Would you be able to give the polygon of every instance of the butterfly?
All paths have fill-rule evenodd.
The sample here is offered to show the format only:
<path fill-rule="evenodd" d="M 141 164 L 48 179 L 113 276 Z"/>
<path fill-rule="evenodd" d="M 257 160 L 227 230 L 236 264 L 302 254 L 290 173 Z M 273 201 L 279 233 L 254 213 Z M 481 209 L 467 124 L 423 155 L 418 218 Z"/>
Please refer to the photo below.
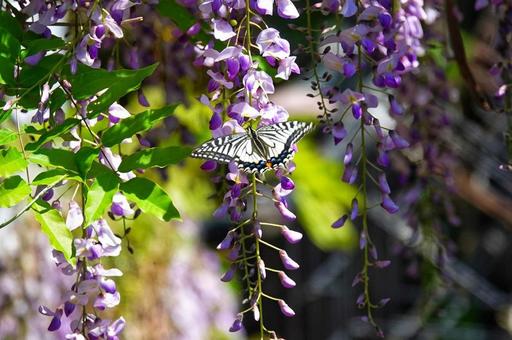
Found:
<path fill-rule="evenodd" d="M 286 165 L 289 160 L 293 158 L 295 151 L 294 145 L 311 130 L 315 124 L 297 121 L 288 121 L 261 127 L 255 130 L 249 127 L 245 133 L 238 133 L 212 139 L 202 144 L 191 152 L 191 157 L 213 160 L 218 162 L 225 163 L 235 162 L 239 168 L 247 172 L 253 173 L 258 172 L 262 173 L 271 169 L 277 169 Z"/>

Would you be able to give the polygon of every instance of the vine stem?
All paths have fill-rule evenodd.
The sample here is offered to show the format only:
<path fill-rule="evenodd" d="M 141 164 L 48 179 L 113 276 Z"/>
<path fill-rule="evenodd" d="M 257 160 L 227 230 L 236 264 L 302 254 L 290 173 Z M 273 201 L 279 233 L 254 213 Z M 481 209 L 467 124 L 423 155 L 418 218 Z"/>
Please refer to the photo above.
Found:
<path fill-rule="evenodd" d="M 14 104 L 14 109 L 16 124 L 16 130 L 21 150 L 25 162 L 27 162 L 27 157 L 24 144 L 23 141 L 20 128 L 20 124 L 18 112 L 18 109 L 17 100 Z M 27 181 L 28 184 L 30 184 L 30 179 L 29 168 L 28 165 L 25 169 Z M 20 71 L 16 72 L 16 77 L 15 79 L 16 85 L 18 88 L 19 84 L 18 82 L 19 80 L 19 72 Z M 17 61 L 16 68 L 20 69 L 19 68 L 19 64 Z"/>
<path fill-rule="evenodd" d="M 20 211 L 14 216 L 10 219 L 0 224 L 0 229 L 7 226 L 18 218 L 29 209 L 30 209 L 33 204 L 40 198 L 49 190 L 56 186 L 59 182 L 61 182 L 64 178 L 53 183 L 42 190 L 32 199 L 29 204 L 28 204 Z"/>
<path fill-rule="evenodd" d="M 259 320 L 260 328 L 260 339 L 264 340 L 263 339 L 265 330 L 263 319 L 262 292 L 262 283 L 261 272 L 258 270 L 256 270 L 257 274 L 257 290 L 259 295 L 258 298 L 258 306 L 260 314 Z M 251 182 L 253 198 L 253 211 L 252 216 L 254 224 L 257 222 L 257 189 L 256 174 L 253 172 Z M 258 262 L 260 258 L 260 239 L 257 237 L 255 237 L 256 251 L 256 258 Z"/>
<path fill-rule="evenodd" d="M 318 87 L 319 97 L 320 95 L 320 101 L 322 105 L 323 113 L 327 123 L 332 126 L 332 122 L 329 116 L 325 103 L 325 98 L 321 90 L 320 83 L 320 78 L 316 67 L 315 54 L 315 46 L 313 42 L 312 22 L 311 15 L 311 0 L 306 0 L 306 18 L 307 22 L 308 46 L 312 60 L 313 65 L 312 67 L 313 75 Z"/>
<path fill-rule="evenodd" d="M 262 281 L 260 269 L 256 268 L 257 278 L 257 284 L 256 288 L 258 296 L 257 301 L 259 312 L 260 335 L 260 339 L 263 340 L 264 332 L 265 327 L 264 326 L 263 319 L 262 298 L 261 294 L 262 290 Z M 246 8 L 246 35 L 247 51 L 251 65 L 252 65 L 252 59 L 251 46 L 252 42 L 251 33 L 251 21 L 250 0 L 245 0 Z M 251 180 L 252 191 L 253 201 L 253 207 L 252 218 L 254 225 L 257 221 L 257 193 L 256 174 L 253 172 Z M 256 254 L 256 262 L 260 261 L 260 245 L 259 238 L 255 236 Z M 253 103 L 252 102 L 252 95 L 249 90 L 249 104 Z"/>
<path fill-rule="evenodd" d="M 365 238 L 364 250 L 363 251 L 364 261 L 362 274 L 364 289 L 364 301 L 366 308 L 368 320 L 374 327 L 376 326 L 372 314 L 372 306 L 369 288 L 369 277 L 368 270 L 370 265 L 369 258 L 369 249 L 370 239 L 368 229 L 368 224 L 367 213 L 368 209 L 367 194 L 367 165 L 366 140 L 365 131 L 364 114 L 360 119 L 361 149 L 361 174 L 362 178 L 361 181 L 362 207 L 361 212 L 363 228 L 362 234 Z M 358 46 L 358 81 L 357 88 L 358 92 L 362 92 L 363 86 L 363 81 L 361 69 L 362 67 L 362 55 L 361 46 Z"/>

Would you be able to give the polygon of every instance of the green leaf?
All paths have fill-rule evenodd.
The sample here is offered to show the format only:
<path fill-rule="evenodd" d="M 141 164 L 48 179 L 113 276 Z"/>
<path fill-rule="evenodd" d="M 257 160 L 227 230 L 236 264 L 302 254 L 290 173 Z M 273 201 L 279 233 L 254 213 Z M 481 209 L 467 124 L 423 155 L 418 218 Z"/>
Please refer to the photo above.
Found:
<path fill-rule="evenodd" d="M 86 225 L 100 218 L 104 213 L 107 207 L 111 204 L 114 194 L 118 191 L 119 183 L 118 177 L 113 173 L 106 172 L 97 177 L 87 193 L 85 208 L 85 213 Z"/>
<path fill-rule="evenodd" d="M 28 184 L 19 176 L 13 176 L 5 179 L 0 185 L 0 207 L 11 207 L 15 205 L 31 194 L 31 190 Z"/>
<path fill-rule="evenodd" d="M 42 84 L 50 79 L 50 88 L 54 82 L 50 76 L 53 74 L 59 74 L 69 57 L 56 53 L 44 57 L 38 64 L 33 66 L 25 65 L 21 70 L 18 80 L 18 87 L 23 88 L 21 92 L 20 106 L 28 109 L 37 107 L 40 100 L 40 87 L 38 86 L 33 87 L 29 92 L 28 90 L 35 84 Z M 8 89 L 7 93 L 11 95 L 19 95 L 20 90 L 15 89 L 11 91 Z M 64 69 L 69 69 L 69 65 L 68 67 Z"/>
<path fill-rule="evenodd" d="M 0 145 L 5 145 L 10 143 L 16 139 L 17 134 L 13 131 L 6 129 L 0 129 Z"/>
<path fill-rule="evenodd" d="M 72 118 L 68 118 L 63 123 L 48 131 L 41 135 L 41 136 L 36 142 L 30 143 L 25 146 L 25 150 L 32 151 L 36 150 L 46 143 L 56 138 L 69 131 L 74 127 L 80 123 L 79 119 Z"/>
<path fill-rule="evenodd" d="M 131 137 L 137 133 L 145 131 L 155 126 L 157 122 L 173 113 L 177 106 L 178 105 L 171 105 L 155 110 L 151 109 L 137 114 L 122 120 L 118 123 L 107 130 L 103 133 L 102 141 L 104 145 L 109 147 L 118 144 L 123 140 Z"/>
<path fill-rule="evenodd" d="M 180 5 L 174 0 L 161 0 L 157 6 L 157 10 L 161 15 L 166 17 L 170 19 L 182 30 L 186 30 L 198 21 L 195 18 L 184 6 Z"/>
<path fill-rule="evenodd" d="M 23 154 L 14 148 L 8 148 L 0 151 L 0 177 L 6 177 L 11 175 L 22 170 L 27 166 L 27 161 L 23 158 Z"/>
<path fill-rule="evenodd" d="M 27 125 L 26 127 L 25 125 L 24 132 L 27 134 L 37 135 L 41 135 L 48 131 L 44 128 L 44 127 L 40 129 L 36 129 L 36 127 L 32 125 Z"/>
<path fill-rule="evenodd" d="M 187 147 L 175 146 L 170 147 L 145 149 L 137 152 L 124 158 L 120 165 L 118 170 L 121 172 L 127 172 L 139 168 L 144 169 L 152 167 L 163 167 L 180 162 L 190 154 L 191 149 Z"/>
<path fill-rule="evenodd" d="M 22 68 L 18 79 L 21 87 L 28 88 L 32 86 L 36 83 L 43 83 L 49 78 L 51 69 L 54 69 L 54 73 L 58 74 L 59 70 L 58 65 L 63 65 L 66 57 L 60 54 L 50 54 L 52 55 L 45 56 L 40 62 L 35 65 L 26 65 Z M 40 89 L 36 86 L 35 90 L 36 90 L 38 97 L 40 97 Z M 55 69 L 53 68 L 58 67 Z"/>
<path fill-rule="evenodd" d="M 4 11 L 0 11 L 0 28 L 4 29 L 15 38 L 20 41 L 22 40 L 23 35 L 23 31 L 19 22 L 10 14 Z"/>
<path fill-rule="evenodd" d="M 154 64 L 147 67 L 135 70 L 123 70 L 109 71 L 102 69 L 95 69 L 80 65 L 77 74 L 69 76 L 69 80 L 72 85 L 72 93 L 76 99 L 85 99 L 97 94 L 99 92 L 106 89 L 95 101 L 88 106 L 89 113 L 87 117 L 92 118 L 96 117 L 100 113 L 106 111 L 113 103 L 128 93 L 138 89 L 142 81 L 153 73 L 158 64 Z"/>
<path fill-rule="evenodd" d="M 49 107 L 51 113 L 54 113 L 57 109 L 61 108 L 66 101 L 67 97 L 65 93 L 61 88 L 56 88 L 52 93 L 50 97 L 50 103 Z"/>
<path fill-rule="evenodd" d="M 21 45 L 18 39 L 15 38 L 9 31 L 5 29 L 0 26 L 0 56 L 5 58 L 14 62 L 17 58 L 20 51 Z"/>
<path fill-rule="evenodd" d="M 186 31 L 193 25 L 197 22 L 196 18 L 194 16 L 188 9 L 183 6 L 178 4 L 175 0 L 163 0 L 158 3 L 157 7 L 157 11 L 163 16 L 168 18 L 179 27 L 182 31 Z M 209 37 L 202 31 L 195 37 L 199 40 L 206 41 Z"/>
<path fill-rule="evenodd" d="M 7 58 L 3 56 L 0 56 L 0 84 L 7 84 L 5 85 L 15 86 L 14 71 L 14 62 Z"/>
<path fill-rule="evenodd" d="M 66 171 L 62 169 L 52 169 L 47 171 L 39 173 L 34 179 L 31 184 L 34 185 L 52 185 L 57 183 L 65 179 L 69 179 L 79 181 L 83 181 L 81 177 L 71 175 Z"/>
<path fill-rule="evenodd" d="M 100 150 L 95 148 L 89 147 L 82 147 L 75 155 L 75 160 L 80 174 L 83 179 L 86 179 L 88 173 L 91 168 L 93 162 L 97 157 Z"/>
<path fill-rule="evenodd" d="M 80 172 L 76 164 L 75 159 L 75 154 L 68 150 L 53 148 L 55 149 L 48 149 L 42 148 L 31 154 L 28 158 L 32 162 L 44 166 L 49 167 L 53 167 L 60 168 L 72 173 L 77 174 Z"/>
<path fill-rule="evenodd" d="M 64 40 L 53 35 L 50 39 L 44 38 L 36 39 L 34 40 L 24 41 L 23 44 L 27 49 L 25 53 L 25 57 L 30 56 L 42 51 L 54 50 L 64 48 L 65 44 Z"/>
<path fill-rule="evenodd" d="M 10 109 L 5 111 L 1 110 L 0 111 L 0 123 L 2 123 L 6 120 L 11 117 L 12 109 Z"/>
<path fill-rule="evenodd" d="M 36 220 L 41 224 L 42 230 L 47 236 L 53 248 L 61 252 L 70 263 L 72 263 L 73 251 L 73 237 L 70 231 L 67 227 L 62 216 L 57 210 L 53 208 L 46 202 L 42 200 L 37 200 L 32 206 Z"/>
<path fill-rule="evenodd" d="M 91 169 L 89 170 L 87 178 L 91 179 L 92 178 L 93 179 L 106 174 L 110 174 L 114 176 L 118 177 L 115 171 L 114 171 L 109 167 L 104 165 L 97 161 L 93 161 Z"/>
<path fill-rule="evenodd" d="M 136 203 L 143 212 L 151 214 L 164 221 L 168 221 L 172 219 L 177 219 L 180 217 L 179 213 L 173 204 L 171 199 L 163 189 L 155 183 L 148 179 L 137 177 L 121 184 L 120 188 L 128 199 Z"/>

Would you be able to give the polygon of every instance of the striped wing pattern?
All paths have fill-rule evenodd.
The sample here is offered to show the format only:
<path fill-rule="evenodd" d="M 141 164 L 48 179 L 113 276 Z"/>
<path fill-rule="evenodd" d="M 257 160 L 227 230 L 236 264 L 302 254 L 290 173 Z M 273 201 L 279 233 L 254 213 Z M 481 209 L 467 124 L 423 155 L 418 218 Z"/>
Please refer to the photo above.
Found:
<path fill-rule="evenodd" d="M 313 129 L 314 124 L 297 121 L 289 121 L 268 125 L 260 128 L 256 130 L 257 140 L 264 145 L 266 157 L 255 151 L 254 142 L 247 133 L 236 134 L 212 139 L 202 144 L 192 152 L 191 157 L 214 160 L 223 163 L 235 162 L 239 168 L 247 172 L 264 172 L 272 168 L 276 169 L 285 166 L 289 160 L 293 158 L 295 151 L 293 146 L 306 134 Z"/>

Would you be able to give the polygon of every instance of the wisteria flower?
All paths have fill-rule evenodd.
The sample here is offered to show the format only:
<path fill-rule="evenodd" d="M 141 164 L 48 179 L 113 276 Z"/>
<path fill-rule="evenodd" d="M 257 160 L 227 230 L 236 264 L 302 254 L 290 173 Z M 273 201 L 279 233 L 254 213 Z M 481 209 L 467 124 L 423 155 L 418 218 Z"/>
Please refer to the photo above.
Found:
<path fill-rule="evenodd" d="M 226 20 L 222 19 L 213 19 L 212 21 L 213 25 L 214 35 L 215 38 L 221 41 L 225 41 L 228 40 L 236 35 L 234 31 L 232 26 Z"/>

